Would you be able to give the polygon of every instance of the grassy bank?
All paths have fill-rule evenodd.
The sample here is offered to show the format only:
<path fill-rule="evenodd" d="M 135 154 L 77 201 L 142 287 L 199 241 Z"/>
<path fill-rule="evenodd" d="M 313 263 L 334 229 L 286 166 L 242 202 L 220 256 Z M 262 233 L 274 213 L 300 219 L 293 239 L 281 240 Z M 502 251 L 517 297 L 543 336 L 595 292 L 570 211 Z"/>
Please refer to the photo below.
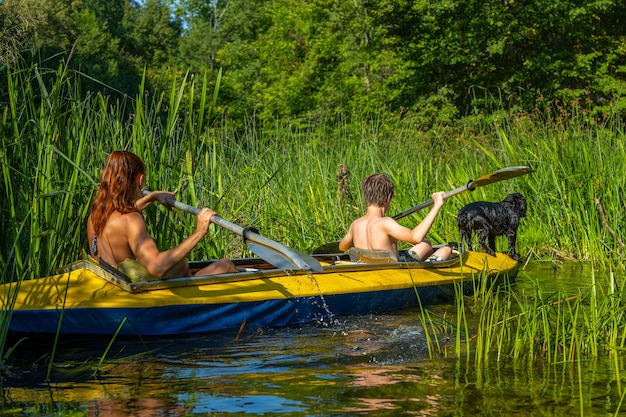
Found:
<path fill-rule="evenodd" d="M 623 123 L 612 116 L 600 122 L 589 118 L 574 106 L 553 107 L 551 111 L 538 109 L 532 114 L 505 113 L 464 119 L 453 126 L 425 126 L 415 123 L 416 117 L 387 114 L 376 120 L 311 120 L 307 123 L 280 121 L 271 129 L 261 129 L 251 121 L 245 131 L 231 131 L 228 120 L 212 114 L 213 92 L 205 90 L 206 80 L 180 79 L 171 96 L 158 96 L 144 90 L 138 97 L 115 103 L 100 95 L 78 95 L 79 76 L 58 71 L 49 73 L 31 68 L 10 73 L 6 100 L 1 116 L 2 149 L 2 231 L 6 239 L 1 243 L 0 264 L 4 280 L 45 275 L 78 257 L 85 246 L 84 226 L 88 205 L 96 189 L 101 167 L 109 151 L 124 148 L 138 153 L 148 163 L 148 182 L 153 189 L 177 190 L 178 199 L 192 204 L 214 206 L 223 217 L 239 224 L 256 226 L 264 235 L 306 252 L 339 237 L 363 208 L 359 190 L 360 179 L 375 171 L 389 172 L 397 187 L 391 215 L 428 199 L 433 191 L 454 189 L 472 179 L 505 166 L 531 165 L 537 173 L 491 185 L 454 197 L 445 206 L 430 236 L 436 240 L 458 240 L 454 216 L 461 206 L 474 200 L 499 200 L 512 191 L 526 195 L 530 210 L 519 231 L 519 251 L 530 258 L 603 259 L 620 263 L 623 258 L 623 183 L 618 179 L 626 158 Z M 161 248 L 171 247 L 192 230 L 196 222 L 188 215 L 152 207 L 146 215 Z M 205 241 L 193 254 L 194 258 L 243 255 L 245 249 L 235 237 L 216 229 L 214 239 Z M 340 163 L 350 170 L 341 187 L 337 176 Z M 424 215 L 419 212 L 401 221 L 410 226 Z"/>

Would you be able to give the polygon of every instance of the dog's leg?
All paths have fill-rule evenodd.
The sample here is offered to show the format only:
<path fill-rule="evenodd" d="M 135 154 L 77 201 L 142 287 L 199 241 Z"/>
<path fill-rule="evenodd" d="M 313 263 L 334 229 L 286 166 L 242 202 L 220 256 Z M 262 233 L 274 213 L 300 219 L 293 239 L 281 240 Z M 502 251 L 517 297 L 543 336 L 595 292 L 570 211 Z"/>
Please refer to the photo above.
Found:
<path fill-rule="evenodd" d="M 480 244 L 487 253 L 493 256 L 495 256 L 495 251 L 488 246 L 486 242 L 487 239 L 490 235 L 488 230 L 484 229 L 480 229 L 479 231 L 478 229 L 479 242 Z"/>
<path fill-rule="evenodd" d="M 513 231 L 509 233 L 508 234 L 508 240 L 509 250 L 508 252 L 509 256 L 519 262 L 521 260 L 521 256 L 516 252 L 516 233 L 517 232 Z"/>
<path fill-rule="evenodd" d="M 488 240 L 488 245 L 491 250 L 495 253 L 496 249 L 496 236 L 492 234 L 490 234 Z"/>

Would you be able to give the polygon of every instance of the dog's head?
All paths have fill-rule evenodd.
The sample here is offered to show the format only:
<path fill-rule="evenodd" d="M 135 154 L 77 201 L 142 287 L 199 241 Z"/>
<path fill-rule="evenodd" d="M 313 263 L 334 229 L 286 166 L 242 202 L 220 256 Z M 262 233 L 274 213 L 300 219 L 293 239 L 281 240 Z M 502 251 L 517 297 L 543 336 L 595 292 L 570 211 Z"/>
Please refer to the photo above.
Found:
<path fill-rule="evenodd" d="M 526 216 L 527 209 L 527 205 L 526 200 L 521 194 L 517 193 L 513 193 L 508 195 L 502 200 L 502 204 L 508 206 L 512 210 L 517 213 L 520 218 Z"/>

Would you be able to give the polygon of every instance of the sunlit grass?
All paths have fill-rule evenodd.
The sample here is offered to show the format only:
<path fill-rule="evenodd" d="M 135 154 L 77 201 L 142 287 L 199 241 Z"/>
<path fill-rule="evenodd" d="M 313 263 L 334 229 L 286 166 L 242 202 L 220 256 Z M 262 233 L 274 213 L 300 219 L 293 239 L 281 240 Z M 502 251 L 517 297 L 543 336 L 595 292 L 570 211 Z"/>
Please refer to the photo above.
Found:
<path fill-rule="evenodd" d="M 427 340 L 430 357 L 454 357 L 472 364 L 478 374 L 514 363 L 531 371 L 539 364 L 548 367 L 564 363 L 571 363 L 574 370 L 584 368 L 587 362 L 607 356 L 613 364 L 612 372 L 621 397 L 624 390 L 620 382 L 623 355 L 626 350 L 626 307 L 624 303 L 626 292 L 623 279 L 618 281 L 612 272 L 601 276 L 609 278 L 598 279 L 593 271 L 590 288 L 571 294 L 559 292 L 545 294 L 538 283 L 534 283 L 529 293 L 516 291 L 515 286 L 505 281 L 498 284 L 484 276 L 475 277 L 476 284 L 472 295 L 463 295 L 463 287 L 457 286 L 455 292 L 456 308 L 451 317 L 441 317 L 425 308 L 420 308 L 420 320 L 428 336 Z M 440 323 L 445 319 L 447 325 L 444 329 Z"/>
<path fill-rule="evenodd" d="M 207 81 L 188 76 L 173 86 L 170 96 L 152 96 L 142 88 L 137 98 L 115 103 L 100 95 L 79 97 L 79 77 L 60 71 L 49 73 L 28 69 L 9 74 L 9 104 L 2 116 L 3 227 L 7 231 L 0 258 L 4 280 L 45 275 L 76 258 L 85 244 L 83 231 L 88 205 L 96 188 L 100 170 L 109 151 L 122 148 L 138 153 L 148 164 L 148 184 L 154 189 L 177 190 L 177 198 L 190 204 L 214 206 L 223 217 L 256 227 L 265 235 L 304 252 L 341 237 L 350 222 L 364 210 L 359 188 L 362 178 L 376 171 L 388 172 L 397 186 L 390 215 L 428 200 L 433 191 L 454 189 L 477 177 L 506 166 L 531 165 L 536 173 L 491 185 L 451 198 L 435 223 L 431 237 L 435 240 L 459 240 L 454 219 L 460 206 L 475 200 L 499 201 L 509 192 L 520 192 L 529 200 L 529 213 L 519 229 L 519 252 L 534 257 L 608 260 L 621 264 L 623 259 L 624 187 L 613 175 L 623 170 L 626 153 L 621 121 L 612 118 L 602 125 L 585 119 L 569 120 L 543 114 L 507 115 L 498 120 L 476 119 L 457 126 L 423 131 L 408 118 L 387 117 L 359 123 L 339 121 L 313 120 L 305 127 L 278 120 L 273 128 L 255 126 L 252 119 L 244 131 L 232 131 L 227 119 L 212 114 L 214 93 L 206 89 Z M 149 225 L 160 247 L 167 248 L 177 243 L 195 227 L 195 218 L 153 206 L 146 213 Z M 245 255 L 245 248 L 224 231 L 215 230 L 216 239 L 204 242 L 192 255 L 197 258 Z M 349 172 L 340 188 L 337 171 L 343 163 Z M 416 224 L 424 213 L 417 213 L 400 221 L 406 225 Z"/>
<path fill-rule="evenodd" d="M 602 372 L 601 381 L 610 381 L 603 390 L 614 391 L 620 403 L 612 407 L 618 416 L 626 393 L 621 380 L 626 348 L 626 307 L 624 303 L 626 292 L 624 279 L 618 279 L 612 271 L 595 274 L 595 264 L 591 263 L 592 270 L 589 288 L 567 293 L 559 291 L 546 294 L 536 281 L 525 291 L 518 291 L 516 284 L 505 281 L 497 283 L 481 274 L 475 277 L 472 295 L 464 294 L 464 286 L 455 285 L 455 309 L 447 309 L 443 317 L 423 306 L 419 309 L 419 321 L 423 327 L 430 358 L 456 358 L 458 369 L 470 369 L 473 376 L 471 383 L 458 378 L 461 372 L 457 376 L 457 384 L 461 390 L 465 384 L 476 385 L 477 389 L 501 388 L 500 384 L 511 379 L 510 373 L 513 369 L 517 377 L 533 380 L 536 373 L 552 379 L 551 374 L 563 373 L 565 379 L 574 381 L 568 389 L 575 390 L 579 415 L 585 415 L 597 399 L 590 385 L 583 382 L 598 372 Z M 558 396 L 559 389 L 546 393 Z"/>

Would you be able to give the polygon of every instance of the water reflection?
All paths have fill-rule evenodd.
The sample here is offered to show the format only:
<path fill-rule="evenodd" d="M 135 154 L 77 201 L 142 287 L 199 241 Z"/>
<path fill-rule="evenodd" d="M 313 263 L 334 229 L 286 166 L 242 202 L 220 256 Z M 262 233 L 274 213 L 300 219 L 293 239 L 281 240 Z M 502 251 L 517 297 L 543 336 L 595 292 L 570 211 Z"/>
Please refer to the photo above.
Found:
<path fill-rule="evenodd" d="M 416 406 L 421 403 L 420 409 L 424 412 L 428 407 L 437 407 L 440 403 L 440 396 L 436 394 L 428 394 L 424 396 L 417 395 L 420 391 L 418 386 L 426 384 L 431 387 L 435 387 L 430 381 L 426 380 L 417 372 L 410 371 L 406 368 L 397 366 L 378 368 L 355 366 L 351 371 L 354 379 L 352 385 L 357 388 L 353 394 L 355 405 L 343 408 L 345 412 L 370 412 L 384 410 L 406 410 L 405 402 L 411 402 Z M 396 384 L 406 387 L 412 387 L 407 390 L 401 387 L 391 387 Z M 398 392 L 406 392 L 400 397 Z"/>
<path fill-rule="evenodd" d="M 604 288 L 608 288 L 610 281 L 610 271 L 593 266 L 591 262 L 567 262 L 563 263 L 559 262 L 545 261 L 547 262 L 534 262 L 526 266 L 518 275 L 516 282 L 516 290 L 523 293 L 534 290 L 538 285 L 542 293 L 547 294 L 555 292 L 561 292 L 565 294 L 576 294 L 589 290 L 594 281 Z"/>
<path fill-rule="evenodd" d="M 108 399 L 95 399 L 88 402 L 88 416 L 94 417 L 177 417 L 185 414 L 185 408 L 174 403 L 169 403 L 162 399 L 153 397 L 151 398 L 144 398 L 124 400 Z"/>

